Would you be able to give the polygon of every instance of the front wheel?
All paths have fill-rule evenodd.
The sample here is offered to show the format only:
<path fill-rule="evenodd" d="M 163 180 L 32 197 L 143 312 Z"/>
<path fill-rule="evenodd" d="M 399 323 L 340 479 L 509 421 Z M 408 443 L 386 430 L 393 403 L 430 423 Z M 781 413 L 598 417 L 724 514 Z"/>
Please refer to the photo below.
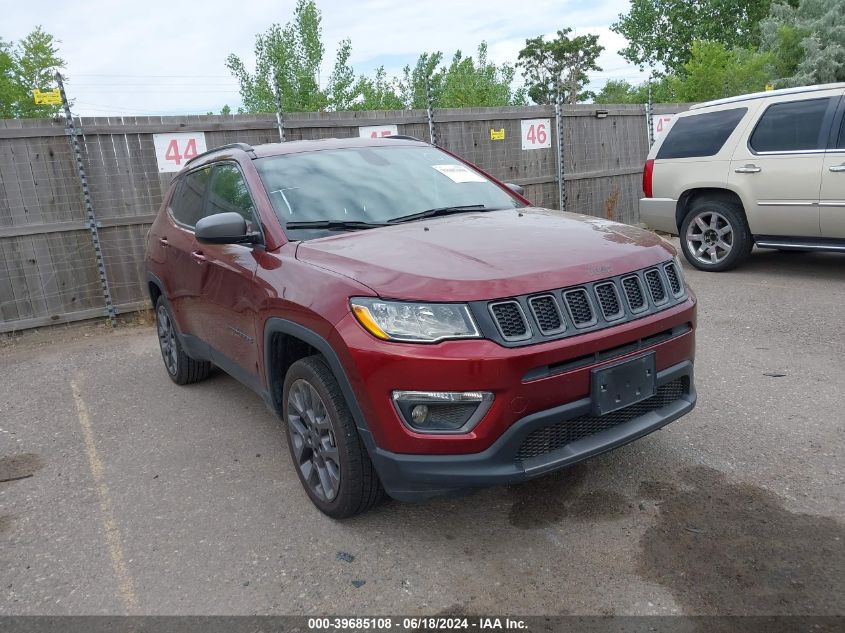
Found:
<path fill-rule="evenodd" d="M 291 365 L 285 378 L 283 394 L 283 416 L 288 429 L 288 442 L 291 456 L 299 478 L 307 494 L 317 508 L 330 517 L 338 519 L 350 517 L 367 511 L 383 498 L 383 489 L 359 435 L 353 418 L 335 377 L 320 355 L 297 360 Z"/>
<path fill-rule="evenodd" d="M 736 205 L 725 201 L 704 199 L 693 204 L 691 209 L 684 219 L 680 231 L 680 241 L 682 250 L 686 258 L 694 267 L 705 271 L 720 272 L 729 270 L 742 263 L 749 254 L 753 246 L 753 241 L 742 210 Z"/>
<path fill-rule="evenodd" d="M 176 384 L 185 385 L 205 379 L 210 374 L 211 366 L 210 362 L 197 360 L 189 356 L 182 347 L 175 323 L 163 297 L 159 297 L 156 303 L 156 325 L 161 354 L 164 364 L 169 376 Z"/>

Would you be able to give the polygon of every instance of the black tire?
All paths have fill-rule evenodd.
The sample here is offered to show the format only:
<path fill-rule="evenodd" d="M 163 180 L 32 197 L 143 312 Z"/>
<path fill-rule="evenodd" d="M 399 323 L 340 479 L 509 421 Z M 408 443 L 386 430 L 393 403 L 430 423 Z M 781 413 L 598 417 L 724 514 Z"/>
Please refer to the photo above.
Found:
<path fill-rule="evenodd" d="M 300 359 L 292 364 L 285 377 L 283 392 L 283 419 L 288 432 L 288 444 L 292 461 L 304 489 L 315 506 L 327 516 L 337 519 L 348 518 L 367 511 L 383 500 L 384 492 L 377 474 L 359 435 L 353 418 L 335 377 L 320 355 Z"/>
<path fill-rule="evenodd" d="M 711 272 L 721 272 L 731 270 L 743 262 L 748 256 L 753 248 L 753 240 L 742 207 L 735 203 L 718 199 L 702 198 L 694 201 L 683 220 L 679 234 L 682 251 L 690 264 L 701 270 Z"/>
<path fill-rule="evenodd" d="M 186 353 L 181 344 L 172 315 L 163 297 L 159 297 L 156 303 L 156 324 L 162 358 L 167 372 L 172 381 L 180 385 L 185 385 L 203 380 L 209 375 L 211 368 L 211 362 L 195 360 Z"/>

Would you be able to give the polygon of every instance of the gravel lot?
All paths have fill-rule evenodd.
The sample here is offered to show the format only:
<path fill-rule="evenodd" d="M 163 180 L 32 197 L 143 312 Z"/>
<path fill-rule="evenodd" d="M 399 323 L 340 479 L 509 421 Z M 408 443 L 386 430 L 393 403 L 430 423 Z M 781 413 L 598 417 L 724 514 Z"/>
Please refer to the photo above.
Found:
<path fill-rule="evenodd" d="M 151 325 L 133 325 L 111 331 L 100 324 L 55 328 L 0 343 L 0 614 L 421 614 L 425 613 L 604 614 L 844 614 L 845 605 L 845 256 L 757 251 L 742 269 L 722 275 L 685 271 L 699 298 L 697 377 L 699 405 L 691 415 L 634 444 L 561 473 L 520 486 L 491 489 L 460 500 L 440 500 L 417 506 L 388 502 L 366 516 L 340 523 L 324 517 L 308 502 L 290 463 L 281 427 L 257 396 L 220 372 L 202 384 L 181 388 L 171 384 L 164 371 Z"/>

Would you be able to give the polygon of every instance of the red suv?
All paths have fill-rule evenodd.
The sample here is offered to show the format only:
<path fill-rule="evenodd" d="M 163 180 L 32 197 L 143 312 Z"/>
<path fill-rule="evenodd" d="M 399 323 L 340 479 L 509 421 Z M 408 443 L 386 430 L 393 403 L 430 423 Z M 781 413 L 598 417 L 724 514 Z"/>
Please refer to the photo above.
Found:
<path fill-rule="evenodd" d="M 690 412 L 696 400 L 693 378 L 695 302 L 672 248 L 649 232 L 596 218 L 533 208 L 515 185 L 506 185 L 450 153 L 409 137 L 289 142 L 262 146 L 226 145 L 194 158 L 173 182 L 147 240 L 146 266 L 164 364 L 177 385 L 202 380 L 214 364 L 255 390 L 284 421 L 293 464 L 308 495 L 321 512 L 339 518 L 361 513 L 387 494 L 405 502 L 533 478 L 631 442 Z"/>

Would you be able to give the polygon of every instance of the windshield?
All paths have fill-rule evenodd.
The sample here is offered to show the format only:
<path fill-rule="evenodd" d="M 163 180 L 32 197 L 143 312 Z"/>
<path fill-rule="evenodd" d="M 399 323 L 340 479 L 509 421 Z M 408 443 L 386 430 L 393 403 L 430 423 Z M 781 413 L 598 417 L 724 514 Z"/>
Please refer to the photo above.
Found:
<path fill-rule="evenodd" d="M 267 157 L 255 162 L 281 224 L 322 221 L 355 222 L 379 224 L 434 209 L 465 207 L 465 211 L 508 209 L 524 206 L 521 202 L 479 173 L 447 154 L 433 147 L 409 146 L 385 147 L 380 146 L 316 151 Z M 291 228 L 286 230 L 292 239 L 307 239 L 326 235 L 330 232 L 324 228 Z"/>

